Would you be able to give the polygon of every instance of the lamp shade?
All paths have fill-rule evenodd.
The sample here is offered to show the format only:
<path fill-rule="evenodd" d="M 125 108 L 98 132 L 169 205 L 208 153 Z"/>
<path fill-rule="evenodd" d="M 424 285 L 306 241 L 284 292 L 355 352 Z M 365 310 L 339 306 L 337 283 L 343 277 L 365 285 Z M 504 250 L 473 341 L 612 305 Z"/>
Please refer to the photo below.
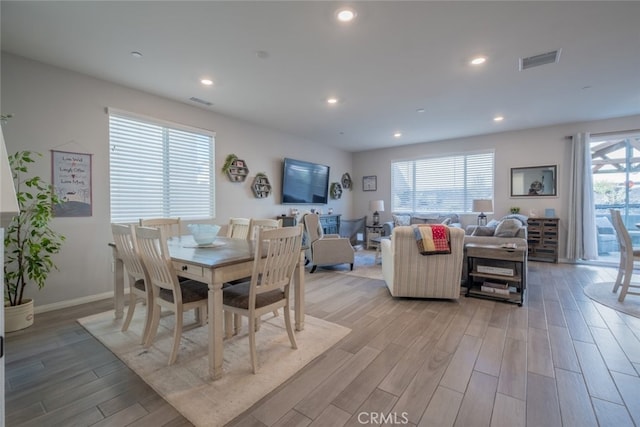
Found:
<path fill-rule="evenodd" d="M 486 212 L 493 212 L 493 207 L 492 200 L 490 199 L 474 199 L 473 202 L 472 211 L 475 212 L 485 213 Z"/>
<path fill-rule="evenodd" d="M 379 212 L 384 211 L 384 201 L 382 200 L 373 200 L 369 202 L 369 209 L 370 211 Z"/>

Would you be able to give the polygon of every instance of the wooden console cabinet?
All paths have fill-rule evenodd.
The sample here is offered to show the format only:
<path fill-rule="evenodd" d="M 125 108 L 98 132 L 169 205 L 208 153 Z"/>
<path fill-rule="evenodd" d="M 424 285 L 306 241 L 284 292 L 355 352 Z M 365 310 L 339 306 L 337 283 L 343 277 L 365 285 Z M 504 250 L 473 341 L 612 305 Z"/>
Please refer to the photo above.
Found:
<path fill-rule="evenodd" d="M 528 259 L 532 261 L 537 261 L 557 263 L 558 259 L 559 229 L 559 218 L 529 218 L 527 231 L 528 239 Z"/>
<path fill-rule="evenodd" d="M 323 234 L 339 234 L 340 228 L 340 220 L 341 214 L 323 214 L 319 216 L 319 221 L 323 229 Z"/>

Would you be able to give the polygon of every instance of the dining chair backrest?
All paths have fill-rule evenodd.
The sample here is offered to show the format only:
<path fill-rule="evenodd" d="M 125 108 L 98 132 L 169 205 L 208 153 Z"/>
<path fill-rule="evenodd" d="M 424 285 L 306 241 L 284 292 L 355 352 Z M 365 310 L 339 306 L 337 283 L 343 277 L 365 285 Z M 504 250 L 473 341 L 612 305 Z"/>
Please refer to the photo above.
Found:
<path fill-rule="evenodd" d="M 121 224 L 112 223 L 111 225 L 114 242 L 118 253 L 118 257 L 122 260 L 128 275 L 134 282 L 141 279 L 145 280 L 146 272 L 140 256 L 137 244 L 134 226 Z"/>
<path fill-rule="evenodd" d="M 302 225 L 291 227 L 283 227 L 275 229 L 258 229 L 257 236 L 257 241 L 263 244 L 255 244 L 255 255 L 251 281 L 250 304 L 256 302 L 256 295 L 274 290 L 278 288 L 285 288 L 287 292 L 296 266 L 299 261 L 302 241 Z"/>
<path fill-rule="evenodd" d="M 167 238 L 181 236 L 181 220 L 178 216 L 178 218 L 157 218 L 139 219 L 139 226 L 149 227 L 162 228 Z"/>
<path fill-rule="evenodd" d="M 248 235 L 248 239 L 253 240 L 257 239 L 258 230 L 262 229 L 263 230 L 276 229 L 282 227 L 282 220 L 278 219 L 256 219 L 252 218 L 250 224 L 250 230 Z"/>
<path fill-rule="evenodd" d="M 610 213 L 612 221 L 617 238 L 621 253 L 633 253 L 632 241 L 630 235 L 623 222 L 620 211 L 615 209 L 610 209 Z"/>
<path fill-rule="evenodd" d="M 237 239 L 248 239 L 250 228 L 251 230 L 251 219 L 247 218 L 230 218 L 227 231 L 227 237 Z"/>
<path fill-rule="evenodd" d="M 160 295 L 161 290 L 164 289 L 173 293 L 175 303 L 181 303 L 181 292 L 176 292 L 179 288 L 179 282 L 177 274 L 174 268 L 169 254 L 166 237 L 162 228 L 146 227 L 138 226 L 135 231 L 138 247 L 151 284 L 154 290 L 154 295 Z"/>

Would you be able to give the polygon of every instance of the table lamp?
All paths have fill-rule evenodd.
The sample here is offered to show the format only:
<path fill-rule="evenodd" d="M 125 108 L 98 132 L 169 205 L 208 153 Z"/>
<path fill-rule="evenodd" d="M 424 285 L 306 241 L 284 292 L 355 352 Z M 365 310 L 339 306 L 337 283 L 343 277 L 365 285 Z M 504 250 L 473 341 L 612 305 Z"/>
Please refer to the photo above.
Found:
<path fill-rule="evenodd" d="M 384 211 L 384 201 L 382 200 L 373 200 L 369 202 L 369 210 L 374 212 L 373 215 L 373 225 L 375 226 L 379 225 L 379 222 L 380 218 L 379 213 L 380 211 Z"/>
<path fill-rule="evenodd" d="M 484 212 L 493 212 L 493 205 L 491 199 L 475 199 L 473 201 L 472 212 L 480 212 L 477 222 L 479 226 L 483 226 L 487 224 L 487 218 Z"/>

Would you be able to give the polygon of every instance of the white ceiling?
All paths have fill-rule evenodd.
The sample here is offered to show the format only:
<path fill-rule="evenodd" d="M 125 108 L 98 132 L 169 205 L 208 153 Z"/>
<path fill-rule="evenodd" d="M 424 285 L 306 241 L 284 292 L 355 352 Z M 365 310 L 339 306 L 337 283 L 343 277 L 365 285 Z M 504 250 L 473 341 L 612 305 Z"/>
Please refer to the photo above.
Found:
<path fill-rule="evenodd" d="M 355 151 L 557 124 L 640 114 L 640 2 L 525 2 L 470 2 L 378 1 L 348 3 L 358 13 L 355 21 L 348 26 L 335 21 L 334 12 L 345 3 L 321 1 L 275 2 L 271 1 L 129 2 L 23 2 L 1 1 L 1 50 L 195 105 L 190 96 L 212 102 L 211 111 L 256 123 L 313 141 Z M 560 62 L 520 72 L 518 59 L 562 48 Z M 472 68 L 467 61 L 479 53 L 488 56 L 487 64 Z M 203 87 L 198 80 L 206 75 L 215 81 L 213 87 Z M 332 94 L 342 101 L 331 107 L 325 101 Z M 498 113 L 506 118 L 500 124 L 491 120 Z M 144 57 L 136 59 L 129 54 L 138 50 Z M 397 130 L 404 134 L 398 140 L 392 136 Z M 258 57 L 259 50 L 267 53 L 267 58 Z"/>

